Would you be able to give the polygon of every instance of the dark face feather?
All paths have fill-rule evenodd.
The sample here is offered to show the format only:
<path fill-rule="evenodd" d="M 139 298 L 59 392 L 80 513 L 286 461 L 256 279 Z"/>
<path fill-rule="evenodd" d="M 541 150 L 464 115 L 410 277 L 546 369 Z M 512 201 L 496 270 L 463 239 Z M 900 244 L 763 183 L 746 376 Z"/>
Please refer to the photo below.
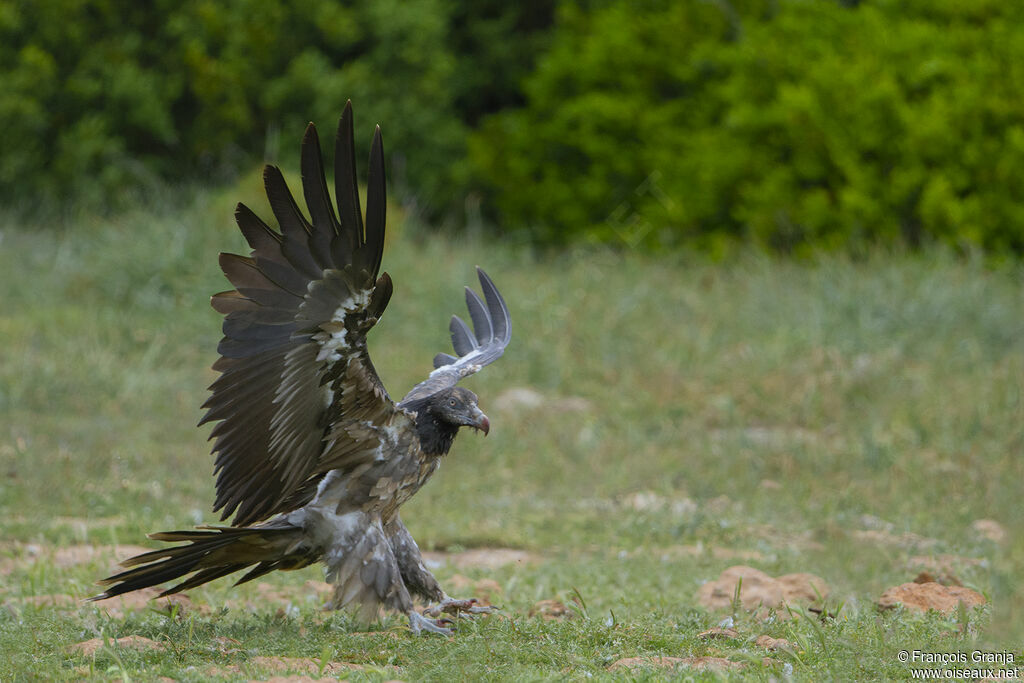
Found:
<path fill-rule="evenodd" d="M 472 392 L 459 386 L 441 391 L 426 398 L 417 408 L 416 427 L 421 446 L 427 455 L 442 455 L 447 453 L 460 427 L 467 426 L 488 433 L 490 424 L 487 416 L 477 407 L 477 396 Z"/>
<path fill-rule="evenodd" d="M 489 433 L 489 421 L 486 415 L 479 409 L 477 396 L 470 390 L 460 387 L 455 387 L 449 390 L 441 392 L 434 396 L 429 409 L 435 417 L 443 422 L 456 427 L 467 426 L 482 431 L 486 434 Z"/>

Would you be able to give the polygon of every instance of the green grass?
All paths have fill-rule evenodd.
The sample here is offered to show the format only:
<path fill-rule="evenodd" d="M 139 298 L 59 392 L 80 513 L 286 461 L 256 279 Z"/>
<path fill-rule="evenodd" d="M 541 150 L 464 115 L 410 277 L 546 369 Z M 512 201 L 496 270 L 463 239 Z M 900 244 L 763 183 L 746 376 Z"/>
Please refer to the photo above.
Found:
<path fill-rule="evenodd" d="M 830 680 L 905 678 L 897 650 L 1010 649 L 1022 657 L 1024 593 L 1017 581 L 1024 558 L 1024 508 L 1018 503 L 1024 472 L 1024 271 L 933 253 L 795 263 L 749 255 L 731 264 L 580 249 L 541 256 L 516 247 L 393 228 L 383 265 L 395 279 L 395 297 L 370 341 L 374 361 L 392 393 L 400 396 L 429 370 L 432 354 L 447 349 L 446 319 L 462 309 L 461 289 L 480 263 L 500 285 L 513 311 L 514 339 L 503 360 L 468 381 L 494 424 L 488 439 L 464 433 L 434 480 L 405 508 L 404 518 L 424 549 L 520 547 L 541 557 L 533 564 L 437 571 L 449 586 L 455 573 L 498 581 L 503 615 L 464 625 L 453 640 L 409 637 L 399 617 L 368 629 L 344 613 L 322 613 L 303 583 L 322 578 L 317 568 L 269 576 L 266 582 L 295 597 L 290 608 L 225 579 L 190 593 L 195 609 L 109 614 L 95 605 L 35 606 L 25 597 L 58 594 L 87 597 L 112 563 L 102 555 L 76 564 L 51 560 L 56 550 L 82 545 L 143 544 L 146 532 L 215 521 L 206 430 L 195 430 L 219 334 L 219 317 L 207 305 L 207 295 L 228 287 L 216 267 L 216 252 L 244 249 L 229 216 L 239 192 L 267 214 L 251 180 L 230 195 L 197 194 L 176 208 L 73 221 L 53 230 L 0 223 L 0 680 L 106 678 L 205 680 L 214 673 L 239 680 L 274 675 L 257 657 L 281 656 L 363 664 L 364 670 L 332 675 L 362 680 L 718 677 L 681 669 L 607 670 L 620 657 L 715 655 L 746 664 L 734 677 Z M 831 621 L 803 613 L 766 623 L 739 611 L 736 640 L 701 640 L 696 636 L 728 615 L 704 610 L 694 599 L 699 586 L 733 564 L 750 564 L 771 574 L 810 571 L 829 582 Z M 989 597 L 986 609 L 949 617 L 878 611 L 873 602 L 885 588 L 913 579 L 912 556 L 949 554 L 958 579 Z M 135 634 L 164 644 L 161 652 L 101 648 L 93 657 L 73 653 L 73 642 Z M 549 621 L 527 616 L 533 604 L 547 598 L 567 603 L 574 618 Z M 994 519 L 1009 532 L 1001 544 L 982 537 L 970 526 L 978 519 Z M 528 387 L 548 402 L 538 407 L 509 404 L 502 392 Z M 760 634 L 789 639 L 793 651 L 767 653 L 752 642 Z M 869 542 L 856 532 L 873 529 L 892 542 Z M 655 504 L 635 505 L 637 492 Z"/>

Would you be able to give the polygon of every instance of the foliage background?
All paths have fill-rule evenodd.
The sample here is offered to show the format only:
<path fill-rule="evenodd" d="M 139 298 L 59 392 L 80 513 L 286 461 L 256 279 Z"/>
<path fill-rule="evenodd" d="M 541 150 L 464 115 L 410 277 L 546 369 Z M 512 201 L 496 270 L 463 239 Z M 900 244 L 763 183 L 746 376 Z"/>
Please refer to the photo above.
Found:
<path fill-rule="evenodd" d="M 274 1 L 124 3 L 108 0 L 60 0 L 44 3 L 2 0 L 0 7 L 0 201 L 34 215 L 57 206 L 117 208 L 154 193 L 163 182 L 227 182 L 265 159 L 288 161 L 296 151 L 278 139 L 291 140 L 309 119 L 320 123 L 324 140 L 346 99 L 355 100 L 359 127 L 383 123 L 393 186 L 413 213 L 431 224 L 486 224 L 538 245 L 602 242 L 657 250 L 685 246 L 723 255 L 742 242 L 785 252 L 936 242 L 998 254 L 1024 253 L 1024 98 L 1024 4 L 992 1 L 722 0 L 718 2 L 456 2 Z"/>
<path fill-rule="evenodd" d="M 1015 504 L 1024 472 L 1024 336 L 1020 177 L 1022 5 L 988 0 L 773 0 L 454 2 L 214 1 L 0 0 L 0 499 L 0 680 L 269 678 L 257 654 L 360 664 L 352 680 L 620 679 L 620 657 L 723 656 L 757 680 L 891 680 L 908 675 L 895 651 L 1009 648 L 1024 661 L 1024 507 Z M 190 593 L 196 609 L 116 611 L 84 602 L 125 543 L 144 543 L 144 533 L 212 520 L 209 444 L 197 423 L 221 324 L 206 295 L 226 287 L 213 254 L 246 249 L 229 216 L 239 198 L 266 216 L 258 169 L 263 159 L 280 163 L 294 189 L 301 128 L 314 119 L 325 144 L 347 98 L 354 99 L 359 144 L 368 145 L 373 122 L 384 125 L 391 188 L 386 266 L 395 276 L 396 295 L 370 342 L 374 361 L 395 394 L 416 383 L 448 341 L 445 325 L 476 262 L 485 265 L 509 295 L 516 332 L 505 359 L 471 379 L 496 427 L 487 440 L 462 437 L 452 460 L 402 512 L 423 548 L 446 553 L 507 546 L 539 556 L 530 567 L 438 569 L 442 584 L 470 594 L 466 581 L 498 582 L 504 614 L 463 626 L 455 640 L 410 638 L 394 615 L 369 631 L 343 613 L 323 614 L 305 582 L 322 578 L 318 567 L 266 577 L 281 599 L 223 580 Z M 739 561 L 773 574 L 812 571 L 830 583 L 829 620 L 809 615 L 769 623 L 736 611 L 734 640 L 701 639 L 725 614 L 698 606 L 697 587 Z M 990 605 L 975 613 L 919 615 L 874 607 L 881 591 L 915 577 L 922 563 L 984 593 Z M 166 649 L 136 653 L 109 645 L 90 657 L 68 648 L 74 641 L 125 635 L 152 637 Z M 531 612 L 550 598 L 568 605 L 575 618 L 549 622 Z M 795 647 L 769 654 L 755 644 L 760 635 L 786 638 Z M 524 387 L 538 404 L 511 401 Z"/>
<path fill-rule="evenodd" d="M 309 120 L 320 123 L 322 140 L 333 138 L 333 126 L 346 100 L 352 98 L 363 131 L 373 122 L 385 124 L 393 182 L 413 195 L 435 216 L 446 210 L 466 185 L 464 163 L 467 129 L 482 115 L 518 101 L 516 85 L 535 55 L 534 28 L 552 22 L 550 2 L 533 2 L 507 7 L 495 1 L 458 5 L 441 0 L 361 2 L 271 0 L 224 3 L 202 1 L 137 3 L 95 0 L 62 0 L 44 3 L 3 0 L 0 7 L 0 128 L 4 131 L 0 161 L 0 200 L 26 202 L 33 211 L 42 203 L 68 199 L 95 207 L 123 206 L 155 190 L 163 180 L 229 181 L 261 160 L 296 157 L 297 149 L 277 147 L 279 130 L 293 140 Z M 368 154 L 369 131 L 358 138 Z M 511 42 L 494 39 L 510 33 L 519 37 Z"/>

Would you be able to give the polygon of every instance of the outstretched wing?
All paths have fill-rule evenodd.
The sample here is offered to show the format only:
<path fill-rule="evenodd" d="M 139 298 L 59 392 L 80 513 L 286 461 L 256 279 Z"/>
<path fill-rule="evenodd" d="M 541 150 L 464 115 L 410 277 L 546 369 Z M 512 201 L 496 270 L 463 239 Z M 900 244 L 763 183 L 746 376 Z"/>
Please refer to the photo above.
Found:
<path fill-rule="evenodd" d="M 508 308 L 498 289 L 484 271 L 477 266 L 477 272 L 484 296 L 484 301 L 470 288 L 466 286 L 466 301 L 473 327 L 472 332 L 466 323 L 457 316 L 453 316 L 449 327 L 456 357 L 442 352 L 434 357 L 434 368 L 427 379 L 415 386 L 398 404 L 399 408 L 414 409 L 418 403 L 438 392 L 453 386 L 462 378 L 477 372 L 483 367 L 497 360 L 503 353 L 511 338 L 511 326 Z"/>
<path fill-rule="evenodd" d="M 266 166 L 264 176 L 267 197 L 282 232 L 273 230 L 244 205 L 238 204 L 235 220 L 253 251 L 249 257 L 222 253 L 219 264 L 236 289 L 212 296 L 212 306 L 225 316 L 219 359 L 212 367 L 222 375 L 213 383 L 202 422 L 220 421 L 213 429 L 217 495 L 214 510 L 222 510 L 222 520 L 235 513 L 234 525 L 245 525 L 302 505 L 312 497 L 323 470 L 324 437 L 347 406 L 359 405 L 362 419 L 386 421 L 395 410 L 368 356 L 365 335 L 381 316 L 393 291 L 387 272 L 378 278 L 385 233 L 385 182 L 382 140 L 377 127 L 370 154 L 365 230 L 361 215 L 354 157 L 352 110 L 349 102 L 340 119 L 335 150 L 336 216 L 327 187 L 316 128 L 310 123 L 303 138 L 301 158 L 302 184 L 310 221 L 299 210 L 278 167 Z"/>

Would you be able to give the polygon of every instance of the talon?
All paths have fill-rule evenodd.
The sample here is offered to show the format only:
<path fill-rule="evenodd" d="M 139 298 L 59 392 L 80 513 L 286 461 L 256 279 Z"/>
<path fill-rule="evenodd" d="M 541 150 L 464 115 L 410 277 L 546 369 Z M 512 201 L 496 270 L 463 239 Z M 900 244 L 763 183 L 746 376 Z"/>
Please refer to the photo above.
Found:
<path fill-rule="evenodd" d="M 440 602 L 424 609 L 424 614 L 428 615 L 432 617 L 437 617 L 444 613 L 450 614 L 457 617 L 474 615 L 479 614 L 487 614 L 496 611 L 498 608 L 491 606 L 484 606 L 478 605 L 478 599 L 474 598 L 462 599 L 458 599 L 446 597 Z"/>
<path fill-rule="evenodd" d="M 467 610 L 465 610 L 471 614 L 485 614 L 497 611 L 501 608 L 494 606 L 474 606 Z"/>
<path fill-rule="evenodd" d="M 414 610 L 408 613 L 410 625 L 410 629 L 414 635 L 420 635 L 423 630 L 441 635 L 448 636 L 454 635 L 452 629 L 445 628 L 443 624 L 448 623 L 454 623 L 449 620 L 445 619 L 434 620 L 428 619 Z"/>

